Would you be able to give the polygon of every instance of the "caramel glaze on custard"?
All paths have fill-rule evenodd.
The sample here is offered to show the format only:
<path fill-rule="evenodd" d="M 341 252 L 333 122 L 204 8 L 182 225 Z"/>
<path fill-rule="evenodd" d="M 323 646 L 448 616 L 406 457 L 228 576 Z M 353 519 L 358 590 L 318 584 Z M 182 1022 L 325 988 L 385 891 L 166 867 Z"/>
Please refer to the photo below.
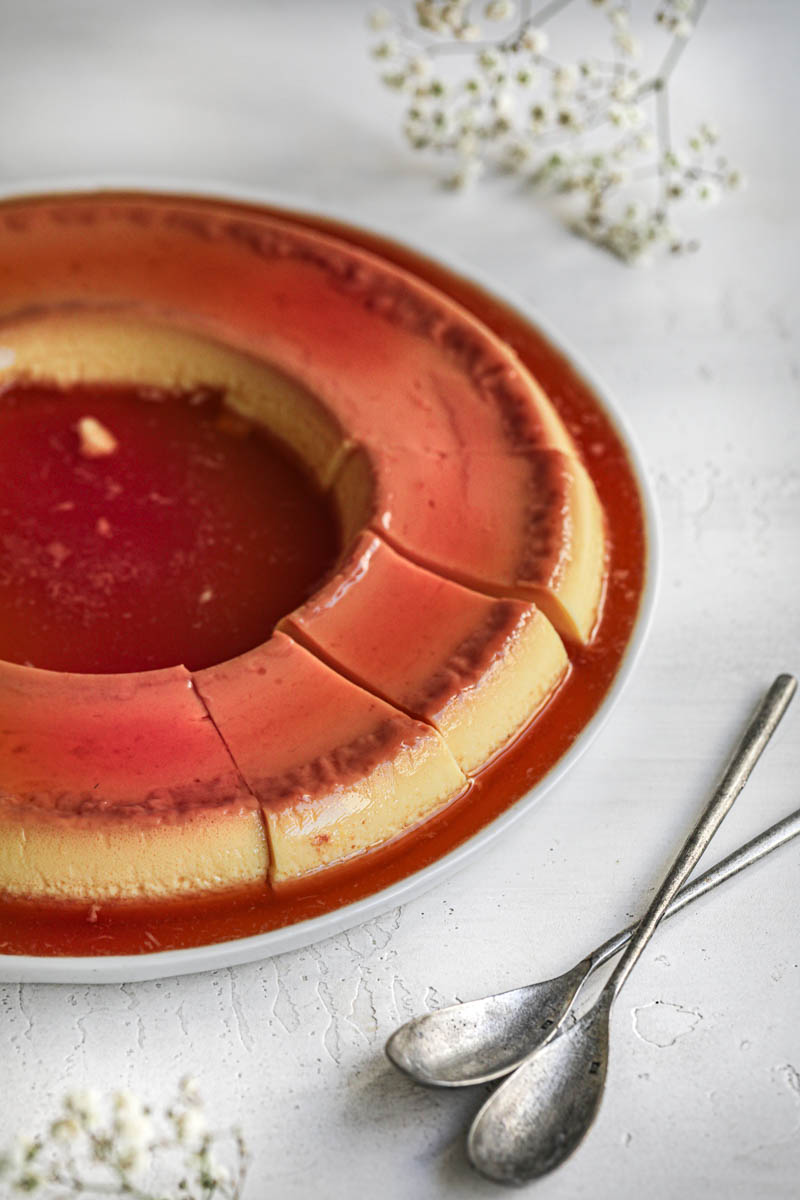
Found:
<path fill-rule="evenodd" d="M 473 779 L 469 791 L 426 819 L 425 824 L 362 858 L 281 888 L 273 894 L 247 887 L 238 895 L 174 898 L 158 907 L 137 904 L 65 906 L 47 901 L 5 900 L 0 911 L 0 945 L 6 953 L 111 953 L 194 944 L 257 932 L 319 913 L 378 889 L 424 865 L 467 838 L 536 782 L 565 750 L 598 706 L 619 665 L 638 607 L 644 571 L 644 537 L 641 507 L 635 481 L 619 438 L 585 385 L 526 322 L 473 287 L 397 247 L 331 226 L 331 232 L 397 262 L 456 299 L 513 348 L 545 389 L 589 471 L 605 514 L 608 567 L 605 577 L 605 600 L 590 644 L 570 644 L 570 670 L 530 729 Z M 198 201 L 180 201 L 184 224 L 200 229 L 222 209 L 224 219 L 246 229 L 253 215 L 245 208 Z M 131 213 L 148 207 L 143 197 L 120 197 L 117 203 Z M 436 453 L 435 440 L 441 431 L 428 424 L 426 453 Z M 74 200 L 72 210 L 77 220 L 91 202 Z M 70 220 L 70 201 L 61 201 L 66 223 Z M 509 423 L 504 417 L 501 439 L 508 437 Z"/>

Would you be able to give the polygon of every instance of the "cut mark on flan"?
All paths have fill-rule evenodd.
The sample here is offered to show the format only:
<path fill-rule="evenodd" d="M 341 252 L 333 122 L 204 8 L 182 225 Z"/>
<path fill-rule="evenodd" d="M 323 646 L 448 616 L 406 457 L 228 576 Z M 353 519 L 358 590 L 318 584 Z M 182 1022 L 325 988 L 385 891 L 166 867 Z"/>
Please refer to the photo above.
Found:
<path fill-rule="evenodd" d="M 202 707 L 211 726 L 224 749 L 243 791 L 247 793 L 251 799 L 254 810 L 258 812 L 266 851 L 266 860 L 263 878 L 265 884 L 269 883 L 270 872 L 273 856 L 269 827 L 262 807 L 257 797 L 253 792 L 239 767 L 227 742 L 222 732 L 219 728 L 201 692 L 197 686 L 193 675 L 191 675 L 189 682 L 192 691 L 198 702 Z"/>
<path fill-rule="evenodd" d="M 368 532 L 357 539 L 338 571 L 314 596 L 279 625 L 336 670 L 414 718 L 428 723 L 443 736 L 463 771 L 473 773 L 506 744 L 539 712 L 567 671 L 568 661 L 562 642 L 546 618 L 531 605 L 514 599 L 493 599 L 414 564 L 376 535 Z"/>
<path fill-rule="evenodd" d="M 552 449 L 511 455 L 431 455 L 417 450 L 367 449 L 361 445 L 346 457 L 335 485 L 345 517 L 342 529 L 346 545 L 367 525 L 413 563 L 486 595 L 532 601 L 547 615 L 563 638 L 583 644 L 590 640 L 599 616 L 606 566 L 605 519 L 589 475 L 579 460 Z"/>
<path fill-rule="evenodd" d="M 277 884 L 346 860 L 407 831 L 460 795 L 468 782 L 437 732 L 358 687 L 283 633 L 278 631 L 266 644 L 234 661 L 196 673 L 193 680 L 242 774 L 261 805 L 269 830 L 271 853 L 270 880 Z"/>
<path fill-rule="evenodd" d="M 182 667 L 120 676 L 71 675 L 0 663 L 0 750 L 4 766 L 3 793 L 0 797 L 0 876 L 3 892 L 20 896 L 57 896 L 67 900 L 149 898 L 222 890 L 245 884 L 264 884 L 267 870 L 266 846 L 259 809 L 241 778 Z"/>

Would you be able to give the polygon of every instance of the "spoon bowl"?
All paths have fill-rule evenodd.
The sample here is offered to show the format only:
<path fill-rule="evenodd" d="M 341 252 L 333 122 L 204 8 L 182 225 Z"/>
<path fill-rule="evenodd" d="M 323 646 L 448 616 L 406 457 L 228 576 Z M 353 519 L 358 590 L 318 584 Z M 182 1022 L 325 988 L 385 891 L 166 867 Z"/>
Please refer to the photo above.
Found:
<path fill-rule="evenodd" d="M 600 1106 L 607 1071 L 609 1018 L 613 993 L 604 990 L 595 1005 L 571 1027 L 553 1037 L 534 1054 L 485 1103 L 473 1123 L 466 1147 L 471 1164 L 484 1176 L 494 1181 L 519 1186 L 551 1172 L 572 1154 L 587 1133 Z"/>
<path fill-rule="evenodd" d="M 386 1045 L 386 1053 L 393 1064 L 416 1081 L 428 1086 L 464 1087 L 493 1081 L 510 1072 L 539 1045 L 547 1041 L 562 1022 L 593 965 L 592 958 L 586 958 L 562 975 L 484 998 L 452 1005 L 409 1021 L 392 1035 Z"/>

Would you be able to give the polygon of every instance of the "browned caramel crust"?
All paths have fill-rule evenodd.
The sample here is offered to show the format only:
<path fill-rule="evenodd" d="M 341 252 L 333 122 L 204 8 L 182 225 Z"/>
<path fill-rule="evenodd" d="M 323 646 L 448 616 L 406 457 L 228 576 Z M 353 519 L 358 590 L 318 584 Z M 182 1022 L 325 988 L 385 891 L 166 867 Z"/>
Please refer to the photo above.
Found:
<path fill-rule="evenodd" d="M 502 651 L 509 639 L 528 618 L 529 611 L 513 600 L 498 600 L 491 605 L 484 622 L 460 643 L 437 672 L 431 676 L 426 686 L 409 696 L 407 706 L 427 718 L 434 716 L 443 702 L 480 680 L 491 663 Z"/>
<path fill-rule="evenodd" d="M 544 586 L 550 584 L 558 570 L 565 543 L 565 524 L 569 519 L 568 484 L 568 460 L 559 453 L 532 454 L 525 459 L 527 470 L 526 488 L 522 498 L 523 530 L 519 548 L 521 552 L 516 571 L 516 582 Z"/>
<path fill-rule="evenodd" d="M 381 764 L 392 759 L 400 748 L 416 739 L 409 737 L 411 723 L 405 716 L 381 720 L 374 728 L 344 744 L 332 747 L 330 751 L 277 776 L 254 777 L 251 781 L 253 789 L 265 808 L 271 811 L 279 811 L 297 805 L 299 796 L 308 802 L 329 794 L 333 790 L 347 787 L 367 776 Z"/>

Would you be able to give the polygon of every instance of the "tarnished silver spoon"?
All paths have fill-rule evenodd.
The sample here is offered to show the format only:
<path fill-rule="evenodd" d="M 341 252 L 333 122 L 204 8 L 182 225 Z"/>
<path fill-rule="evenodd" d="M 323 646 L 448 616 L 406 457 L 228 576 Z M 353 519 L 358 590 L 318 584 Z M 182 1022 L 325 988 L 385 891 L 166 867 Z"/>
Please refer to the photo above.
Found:
<path fill-rule="evenodd" d="M 610 1008 L 678 890 L 699 859 L 737 797 L 790 702 L 798 684 L 790 675 L 778 676 L 749 725 L 712 798 L 673 863 L 596 1003 L 572 1026 L 538 1047 L 483 1105 L 471 1127 L 466 1150 L 473 1166 L 484 1176 L 498 1182 L 521 1185 L 552 1171 L 571 1155 L 587 1133 L 601 1104 L 607 1068 Z"/>
<path fill-rule="evenodd" d="M 465 1087 L 493 1081 L 513 1071 L 536 1047 L 547 1041 L 564 1021 L 587 978 L 628 944 L 636 926 L 632 924 L 606 941 L 564 974 L 494 995 L 458 1003 L 412 1019 L 397 1030 L 387 1042 L 386 1050 L 391 1062 L 416 1081 L 428 1086 Z M 800 834 L 800 808 L 748 842 L 682 888 L 667 908 L 665 920 Z"/>

